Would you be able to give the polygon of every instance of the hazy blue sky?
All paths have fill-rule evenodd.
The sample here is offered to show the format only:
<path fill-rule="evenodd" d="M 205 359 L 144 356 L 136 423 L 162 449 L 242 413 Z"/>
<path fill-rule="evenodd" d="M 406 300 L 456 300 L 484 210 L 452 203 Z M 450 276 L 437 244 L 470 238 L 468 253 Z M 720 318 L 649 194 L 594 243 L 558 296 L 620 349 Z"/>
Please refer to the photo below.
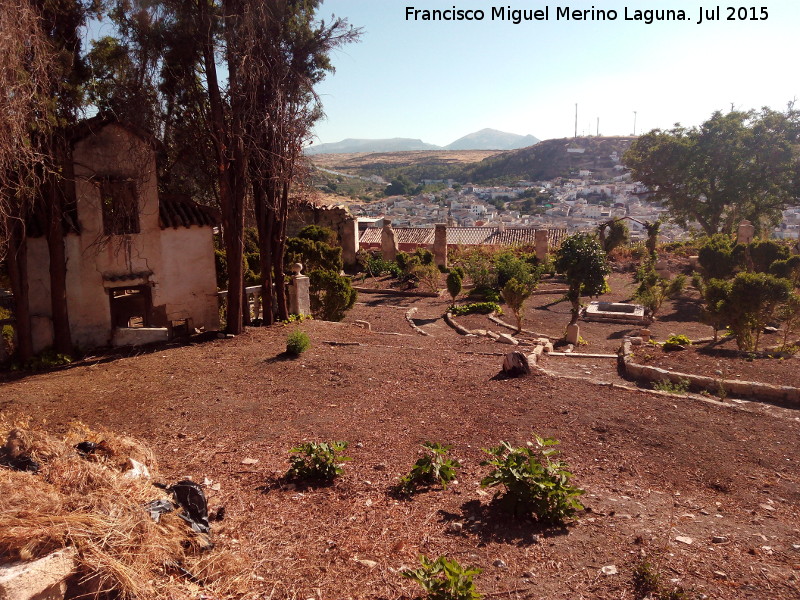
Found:
<path fill-rule="evenodd" d="M 788 101 L 800 96 L 797 61 L 800 2 L 786 0 L 766 2 L 767 20 L 728 21 L 726 5 L 699 2 L 631 0 L 628 4 L 612 1 L 550 3 L 519 0 L 515 3 L 469 0 L 444 2 L 437 0 L 324 0 L 320 17 L 340 16 L 364 30 L 361 41 L 336 52 L 332 58 L 337 71 L 318 86 L 327 116 L 316 128 L 316 143 L 335 142 L 345 138 L 416 137 L 443 146 L 466 134 L 487 127 L 547 139 L 574 135 L 575 103 L 578 107 L 578 133 L 595 134 L 598 123 L 602 135 L 631 135 L 637 111 L 637 133 L 657 127 L 699 124 L 717 110 L 758 108 L 765 105 L 782 110 Z M 484 21 L 414 21 L 405 19 L 407 6 L 419 9 L 484 9 Z M 684 9 L 688 20 L 648 24 L 625 20 L 625 6 L 631 16 L 636 9 Z M 549 20 L 515 23 L 490 20 L 492 6 L 516 9 L 549 9 Z M 617 10 L 617 21 L 556 21 L 556 7 Z M 698 23 L 699 8 L 712 9 L 719 5 L 721 21 Z"/>

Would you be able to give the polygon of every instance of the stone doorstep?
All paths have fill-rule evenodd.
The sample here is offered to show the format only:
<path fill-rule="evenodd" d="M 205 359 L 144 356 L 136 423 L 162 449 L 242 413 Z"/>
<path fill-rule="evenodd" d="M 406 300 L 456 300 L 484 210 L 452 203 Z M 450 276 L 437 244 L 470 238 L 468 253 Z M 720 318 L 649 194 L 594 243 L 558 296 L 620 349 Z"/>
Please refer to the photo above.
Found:
<path fill-rule="evenodd" d="M 74 571 L 76 566 L 75 560 L 77 553 L 75 548 L 68 547 L 33 561 L 21 562 L 0 565 L 0 600 L 63 600 L 67 586 L 67 580 Z"/>

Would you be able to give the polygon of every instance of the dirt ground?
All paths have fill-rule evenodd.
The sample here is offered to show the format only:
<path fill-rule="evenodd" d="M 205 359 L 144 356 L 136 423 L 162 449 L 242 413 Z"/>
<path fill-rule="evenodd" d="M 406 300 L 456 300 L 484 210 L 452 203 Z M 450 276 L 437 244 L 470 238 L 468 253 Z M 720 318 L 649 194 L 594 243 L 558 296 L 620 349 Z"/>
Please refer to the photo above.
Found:
<path fill-rule="evenodd" d="M 23 377 L 6 376 L 0 387 L 0 412 L 8 419 L 28 417 L 54 431 L 63 431 L 72 419 L 142 438 L 157 452 L 160 470 L 171 482 L 184 477 L 221 484 L 218 491 L 207 488 L 211 510 L 226 506 L 226 518 L 211 529 L 216 542 L 252 560 L 252 597 L 276 599 L 409 599 L 420 595 L 420 587 L 399 575 L 402 568 L 416 566 L 418 554 L 446 555 L 484 570 L 474 581 L 487 598 L 532 599 L 636 599 L 631 574 L 644 561 L 651 563 L 667 589 L 680 585 L 693 598 L 800 599 L 800 467 L 800 412 L 775 406 L 675 396 L 622 387 L 611 358 L 548 357 L 543 366 L 554 374 L 507 379 L 497 376 L 507 347 L 482 338 L 460 337 L 441 320 L 447 300 L 362 294 L 343 324 L 314 321 L 249 330 L 237 338 L 168 347 L 115 358 L 91 357 L 69 368 Z M 544 528 L 531 521 L 514 521 L 501 511 L 478 483 L 487 471 L 482 450 L 503 439 L 521 446 L 534 433 L 559 439 L 586 506 L 566 528 Z M 330 487 L 299 489 L 283 481 L 289 449 L 300 441 L 348 440 L 345 474 Z M 464 466 L 455 485 L 402 500 L 388 493 L 399 476 L 408 472 L 425 440 L 453 444 L 452 453 Z M 693 338 L 711 335 L 710 328 L 686 320 L 698 309 L 691 293 L 666 307 L 652 329 L 659 339 L 678 332 Z M 527 310 L 524 327 L 539 333 L 561 336 L 570 308 L 554 294 L 534 297 Z M 614 353 L 629 325 L 581 323 L 586 353 Z M 308 332 L 313 346 L 296 360 L 283 357 L 287 333 L 296 327 Z M 626 299 L 633 290 L 623 275 L 613 275 L 611 299 Z M 414 333 L 404 315 L 415 306 L 414 322 L 430 336 Z M 469 325 L 503 330 L 483 317 L 470 318 Z M 371 331 L 354 325 L 356 319 L 371 323 Z M 788 373 L 795 359 L 779 363 Z"/>

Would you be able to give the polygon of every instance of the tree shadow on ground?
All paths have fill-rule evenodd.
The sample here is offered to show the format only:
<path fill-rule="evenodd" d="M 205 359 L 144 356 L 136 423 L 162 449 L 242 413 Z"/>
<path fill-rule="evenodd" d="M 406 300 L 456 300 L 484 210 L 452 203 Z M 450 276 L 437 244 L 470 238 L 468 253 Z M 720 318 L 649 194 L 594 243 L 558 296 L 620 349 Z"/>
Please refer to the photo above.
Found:
<path fill-rule="evenodd" d="M 290 353 L 287 351 L 283 351 L 275 356 L 267 359 L 264 362 L 267 364 L 273 364 L 275 363 L 289 361 L 299 359 L 300 355 Z"/>
<path fill-rule="evenodd" d="M 680 297 L 674 301 L 673 308 L 673 312 L 665 315 L 660 315 L 657 319 L 661 322 L 701 322 L 702 304 L 698 299 Z"/>
<path fill-rule="evenodd" d="M 440 320 L 437 316 L 436 318 L 422 319 L 412 319 L 413 323 L 418 326 L 422 326 L 434 323 Z"/>
<path fill-rule="evenodd" d="M 478 500 L 471 500 L 461 505 L 461 513 L 455 513 L 442 510 L 438 511 L 441 523 L 462 523 L 461 531 L 450 531 L 455 535 L 474 534 L 483 543 L 496 542 L 524 546 L 538 543 L 539 539 L 566 535 L 570 532 L 567 525 L 556 525 L 537 522 L 531 516 L 516 516 L 510 512 L 500 499 L 495 498 L 488 504 L 483 504 Z"/>
<path fill-rule="evenodd" d="M 622 339 L 631 333 L 632 329 L 625 329 L 610 333 L 607 337 L 608 340 Z"/>

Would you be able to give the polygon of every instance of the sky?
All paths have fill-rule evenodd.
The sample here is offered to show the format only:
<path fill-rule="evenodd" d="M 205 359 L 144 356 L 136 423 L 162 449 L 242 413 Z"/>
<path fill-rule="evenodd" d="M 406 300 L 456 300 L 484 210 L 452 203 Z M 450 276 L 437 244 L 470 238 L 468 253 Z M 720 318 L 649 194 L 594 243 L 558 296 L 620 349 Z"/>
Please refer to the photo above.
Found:
<path fill-rule="evenodd" d="M 755 8 L 755 21 L 751 1 L 742 12 L 747 20 L 728 20 L 728 7 L 704 2 L 644 0 L 548 3 L 529 0 L 493 1 L 477 0 L 324 0 L 318 14 L 322 18 L 341 17 L 362 30 L 361 40 L 337 50 L 331 55 L 335 71 L 317 86 L 327 117 L 316 125 L 314 144 L 336 142 L 346 138 L 417 138 L 431 144 L 446 145 L 467 134 L 487 127 L 543 139 L 573 137 L 577 103 L 578 135 L 628 135 L 675 125 L 696 126 L 718 111 L 745 110 L 767 106 L 781 111 L 800 94 L 800 81 L 795 64 L 800 23 L 800 1 L 772 0 Z M 484 10 L 484 20 L 436 21 L 406 19 L 407 7 L 422 10 Z M 514 22 L 492 19 L 492 7 L 522 10 L 548 10 L 547 20 Z M 626 20 L 626 12 L 632 20 L 637 10 L 683 10 L 687 20 L 652 22 Z M 596 11 L 585 20 L 557 19 L 558 8 Z M 719 6 L 719 20 L 700 19 L 701 10 L 713 12 Z"/>

